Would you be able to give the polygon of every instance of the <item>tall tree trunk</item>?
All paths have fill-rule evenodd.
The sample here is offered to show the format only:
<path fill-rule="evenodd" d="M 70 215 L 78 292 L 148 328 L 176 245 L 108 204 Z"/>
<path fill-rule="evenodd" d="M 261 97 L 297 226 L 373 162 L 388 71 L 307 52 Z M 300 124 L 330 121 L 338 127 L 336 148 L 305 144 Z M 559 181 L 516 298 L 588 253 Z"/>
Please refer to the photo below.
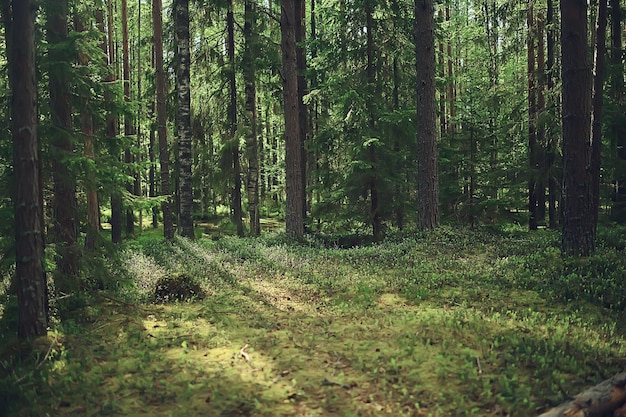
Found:
<path fill-rule="evenodd" d="M 178 48 L 177 84 L 178 102 L 178 133 L 180 200 L 180 205 L 178 231 L 181 236 L 194 239 L 193 209 L 192 166 L 192 148 L 190 82 L 190 44 L 189 21 L 189 0 L 176 0 L 176 37 Z"/>
<path fill-rule="evenodd" d="M 370 205 L 370 220 L 372 227 L 373 237 L 374 241 L 380 241 L 383 237 L 383 226 L 380 214 L 378 184 L 377 159 L 376 148 L 372 143 L 368 148 L 368 158 L 371 166 L 369 177 Z M 365 6 L 367 41 L 367 65 L 366 70 L 367 82 L 370 94 L 374 97 L 376 86 L 376 71 L 374 59 L 374 40 L 373 35 L 374 27 L 372 6 L 371 2 L 367 2 Z M 376 128 L 376 118 L 372 105 L 371 100 L 368 100 L 369 126 L 369 134 L 373 136 Z"/>
<path fill-rule="evenodd" d="M 456 113 L 455 102 L 456 98 L 453 66 L 452 47 L 452 43 L 449 36 L 447 44 L 447 66 L 448 88 L 447 96 L 448 100 L 448 110 L 449 114 L 448 129 L 449 132 L 454 133 L 456 129 L 455 121 Z M 450 12 L 450 7 L 446 3 L 445 18 L 448 23 L 451 19 Z"/>
<path fill-rule="evenodd" d="M 535 194 L 537 206 L 536 215 L 536 221 L 538 225 L 545 225 L 546 209 L 545 211 L 546 201 L 545 187 L 546 173 L 545 164 L 546 148 L 545 123 L 541 124 L 537 123 L 537 161 L 538 173 L 535 190 Z M 543 14 L 539 12 L 536 24 L 537 52 L 537 69 L 536 73 L 537 91 L 537 110 L 536 117 L 537 122 L 543 113 L 544 115 L 546 106 L 545 95 L 546 86 L 545 67 L 545 51 L 544 32 L 545 24 Z"/>
<path fill-rule="evenodd" d="M 162 11 L 161 0 L 152 0 L 152 11 L 154 38 L 155 66 L 155 79 L 157 102 L 157 126 L 159 146 L 160 169 L 161 185 L 161 194 L 167 198 L 162 204 L 164 235 L 165 239 L 173 239 L 175 234 L 172 216 L 171 185 L 169 169 L 169 150 L 167 138 L 167 127 L 165 77 L 163 61 L 163 44 L 162 35 L 163 31 L 162 20 Z"/>
<path fill-rule="evenodd" d="M 94 171 L 90 167 L 87 176 L 86 184 L 87 210 L 87 214 L 88 222 L 84 245 L 86 250 L 92 251 L 96 248 L 100 227 L 100 220 L 96 180 Z M 94 124 L 89 96 L 82 97 L 82 107 L 80 113 L 81 126 L 84 142 L 84 146 L 83 155 L 89 160 L 94 161 L 95 155 L 93 140 L 94 130 Z M 78 33 L 87 31 L 79 16 L 75 15 L 75 29 Z M 89 61 L 86 55 L 79 54 L 78 59 L 80 65 L 87 66 Z M 102 20 L 102 10 L 95 12 L 101 16 L 97 19 Z"/>
<path fill-rule="evenodd" d="M 624 104 L 624 69 L 622 43 L 622 8 L 619 0 L 611 0 L 611 80 L 611 96 L 618 113 L 623 113 Z M 622 170 L 616 174 L 614 179 L 615 187 L 614 203 L 612 209 L 612 218 L 622 224 L 626 223 L 626 176 Z M 612 140 L 615 151 L 616 165 L 621 166 L 626 166 L 626 129 L 623 125 L 623 123 L 613 122 L 610 126 Z"/>
<path fill-rule="evenodd" d="M 434 4 L 432 0 L 415 0 L 415 26 L 414 30 L 415 42 L 417 85 L 417 145 L 418 176 L 417 181 L 418 203 L 418 229 L 433 229 L 439 226 L 438 179 L 436 131 L 435 82 Z"/>
<path fill-rule="evenodd" d="M 128 105 L 131 101 L 130 92 L 130 63 L 129 42 L 128 13 L 127 0 L 121 0 L 122 40 L 122 51 L 123 83 L 124 100 Z M 127 141 L 134 134 L 133 121 L 134 118 L 127 109 L 124 116 L 124 133 Z M 131 236 L 134 232 L 134 225 L 135 219 L 132 207 L 126 207 L 126 233 Z M 124 155 L 125 163 L 130 167 L 133 162 L 133 156 L 128 144 L 124 150 Z M 133 185 L 130 181 L 126 186 L 128 192 L 131 193 L 134 191 Z"/>
<path fill-rule="evenodd" d="M 594 228 L 597 223 L 600 203 L 600 183 L 601 161 L 602 129 L 603 103 L 603 91 L 606 55 L 607 0 L 599 0 L 598 5 L 596 28 L 596 42 L 594 62 L 593 87 L 592 94 L 591 145 L 592 149 L 591 154 L 591 174 L 593 181 L 593 202 Z"/>
<path fill-rule="evenodd" d="M 297 59 L 296 36 L 296 23 L 295 6 L 293 0 L 281 0 L 281 43 L 283 70 L 283 85 L 285 132 L 286 195 L 286 232 L 288 236 L 300 240 L 304 235 L 304 219 L 303 214 L 305 210 L 304 203 L 302 196 L 304 192 L 303 188 L 302 167 L 304 157 L 300 140 L 299 113 Z"/>
<path fill-rule="evenodd" d="M 74 150 L 72 134 L 72 112 L 70 100 L 70 84 L 69 75 L 66 71 L 52 70 L 49 74 L 49 86 L 52 123 L 55 129 L 55 133 L 52 139 L 53 165 L 54 221 L 54 240 L 57 245 L 57 271 L 56 282 L 57 290 L 63 293 L 70 293 L 78 288 L 79 260 L 79 250 L 77 246 L 77 205 L 75 177 L 69 170 L 65 158 L 72 157 Z M 50 48 L 49 53 L 50 62 L 53 67 L 59 67 L 73 59 L 68 54 L 67 48 L 60 46 L 66 41 L 68 34 L 67 12 L 68 8 L 67 0 L 50 0 L 47 5 L 48 9 L 47 31 Z"/>
<path fill-rule="evenodd" d="M 43 267 L 44 255 L 43 222 L 40 197 L 41 186 L 38 137 L 37 132 L 37 87 L 35 59 L 35 5 L 33 0 L 12 0 L 12 15 L 4 14 L 9 44 L 8 56 L 11 91 L 11 126 L 13 145 L 13 159 L 14 177 L 18 179 L 15 185 L 14 205 L 15 223 L 15 247 L 16 263 L 15 278 L 17 286 L 18 306 L 18 338 L 23 339 L 47 335 L 47 292 L 45 273 Z"/>
<path fill-rule="evenodd" d="M 157 196 L 156 171 L 156 123 L 150 123 L 150 129 L 148 150 L 150 166 L 149 171 L 149 197 L 153 198 Z M 152 206 L 152 228 L 158 228 L 158 206 Z M 155 101 L 152 97 L 150 104 L 150 120 L 153 121 L 155 116 Z M 155 69 L 155 49 L 153 44 L 151 52 L 151 64 L 153 69 Z"/>
<path fill-rule="evenodd" d="M 142 132 L 141 125 L 143 109 L 142 88 L 142 69 L 141 65 L 142 61 L 142 34 L 141 30 L 142 14 L 142 2 L 138 0 L 137 7 L 137 31 L 136 54 L 137 81 L 136 85 L 137 91 L 136 95 L 138 104 L 135 122 L 136 129 L 136 140 L 135 144 L 136 148 L 135 162 L 140 165 L 143 161 L 143 155 L 141 151 L 142 147 Z M 134 175 L 134 194 L 138 196 L 143 196 L 142 185 L 142 169 L 136 168 Z M 141 233 L 143 228 L 143 208 L 138 209 L 139 216 L 138 221 L 138 226 Z"/>
<path fill-rule="evenodd" d="M 441 89 L 439 92 L 439 122 L 441 135 L 445 134 L 447 130 L 446 123 L 446 89 Z M 438 74 L 442 81 L 445 77 L 445 59 L 446 61 L 443 38 L 438 43 L 439 54 L 438 55 Z M 438 13 L 438 19 L 443 22 L 443 10 L 439 9 L 437 13 Z M 394 59 L 394 65 L 396 65 L 395 57 Z"/>
<path fill-rule="evenodd" d="M 259 191 L 259 164 L 257 130 L 256 89 L 256 72 L 254 63 L 256 38 L 255 36 L 256 20 L 256 3 L 252 0 L 245 0 L 245 17 L 244 32 L 245 48 L 243 61 L 243 72 L 245 87 L 246 102 L 245 107 L 248 124 L 248 130 L 246 136 L 246 151 L 248 163 L 247 191 L 248 199 L 248 210 L 250 221 L 250 234 L 253 236 L 260 236 Z"/>
<path fill-rule="evenodd" d="M 105 55 L 108 56 L 108 74 L 104 82 L 112 82 L 116 80 L 118 76 L 116 57 L 116 45 L 114 37 L 113 0 L 107 0 L 107 36 L 108 43 L 107 47 L 108 53 L 105 49 Z M 113 243 L 121 243 L 122 239 L 122 193 L 118 190 L 111 192 L 111 222 L 111 234 Z M 111 143 L 111 151 L 115 158 L 119 160 L 119 151 L 117 137 L 119 127 L 118 118 L 113 112 L 112 105 L 112 98 L 108 92 L 105 92 L 105 100 L 109 105 L 107 117 L 107 136 Z"/>
<path fill-rule="evenodd" d="M 529 230 L 536 230 L 538 226 L 537 211 L 537 191 L 538 163 L 537 126 L 537 103 L 536 80 L 535 43 L 535 38 L 534 34 L 535 30 L 533 1 L 528 3 L 527 18 L 527 67 L 528 95 L 528 152 L 530 169 L 528 183 L 528 190 Z"/>
<path fill-rule="evenodd" d="M 590 145 L 591 133 L 591 94 L 592 80 L 587 39 L 587 3 L 581 0 L 561 0 L 562 89 L 563 98 L 562 107 L 563 145 L 563 190 L 562 195 L 563 215 L 562 252 L 567 255 L 586 256 L 595 250 L 595 234 L 593 180 L 590 167 L 592 149 Z"/>
<path fill-rule="evenodd" d="M 298 77 L 299 124 L 303 161 L 301 166 L 303 183 L 302 190 L 303 208 L 304 206 L 303 218 L 306 220 L 308 207 L 306 190 L 308 174 L 307 163 L 312 158 L 305 146 L 307 142 L 309 133 L 308 127 L 308 111 L 307 106 L 304 102 L 304 98 L 308 92 L 307 82 L 305 76 L 307 69 L 307 64 L 304 43 L 306 40 L 306 30 L 305 5 L 304 0 L 294 0 L 295 17 L 296 57 Z"/>
<path fill-rule="evenodd" d="M 557 142 L 554 134 L 551 134 L 548 139 L 546 154 L 546 165 L 545 169 L 548 174 L 548 204 L 549 226 L 552 230 L 558 228 L 559 220 L 559 215 L 557 209 L 559 182 L 554 167 L 555 167 Z M 547 38 L 547 60 L 546 64 L 547 80 L 547 88 L 550 93 L 550 97 L 554 97 L 553 91 L 555 86 L 554 80 L 555 62 L 555 46 L 556 38 L 554 26 L 554 13 L 553 0 L 547 0 L 546 30 Z M 556 107 L 554 101 L 550 107 Z"/>
<path fill-rule="evenodd" d="M 237 96 L 236 85 L 235 62 L 235 47 L 234 28 L 235 24 L 234 15 L 234 0 L 230 0 L 229 7 L 227 14 L 227 53 L 229 64 L 229 95 L 228 114 L 230 129 L 230 140 L 232 140 L 232 153 L 233 185 L 231 191 L 231 213 L 233 221 L 236 226 L 238 236 L 242 237 L 245 233 L 242 219 L 243 215 L 242 205 L 241 174 L 240 158 L 239 139 L 237 136 Z"/>

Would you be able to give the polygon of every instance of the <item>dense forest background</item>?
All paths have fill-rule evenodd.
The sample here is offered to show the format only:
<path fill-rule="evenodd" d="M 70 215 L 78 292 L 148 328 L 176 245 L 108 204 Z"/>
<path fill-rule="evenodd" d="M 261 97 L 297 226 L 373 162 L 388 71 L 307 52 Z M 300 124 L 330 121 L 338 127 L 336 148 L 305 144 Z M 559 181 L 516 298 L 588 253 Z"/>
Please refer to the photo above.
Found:
<path fill-rule="evenodd" d="M 586 255 L 594 252 L 597 220 L 624 222 L 624 79 L 621 7 L 619 1 L 584 4 L 562 1 L 561 12 L 572 19 L 562 21 L 553 1 L 453 1 L 440 3 L 396 1 L 248 1 L 149 3 L 133 0 L 77 2 L 57 0 L 44 2 L 34 11 L 32 62 L 21 61 L 22 26 L 12 2 L 3 2 L 5 79 L 2 87 L 7 121 L 13 120 L 8 110 L 20 112 L 10 88 L 19 88 L 22 73 L 34 70 L 37 136 L 34 144 L 38 195 L 42 257 L 44 241 L 55 265 L 56 290 L 67 294 L 80 287 L 82 258 L 90 259 L 107 240 L 116 244 L 162 223 L 165 238 L 195 236 L 194 225 L 224 216 L 219 229 L 256 237 L 262 232 L 260 217 L 286 219 L 286 234 L 301 240 L 305 232 L 368 235 L 380 242 L 388 232 L 408 228 L 433 229 L 443 221 L 470 226 L 508 222 L 563 230 L 562 249 L 565 254 Z M 10 254 L 23 219 L 13 220 L 12 190 L 29 181 L 11 159 L 12 149 L 29 148 L 16 138 L 23 129 L 6 125 L 2 167 L 4 249 Z M 3 257 L 6 266 L 11 265 L 12 256 Z"/>
<path fill-rule="evenodd" d="M 4 115 L 0 144 L 0 363 L 0 413 L 47 412 L 152 415 L 158 401 L 170 415 L 213 412 L 228 415 L 381 415 L 531 415 L 569 399 L 575 392 L 624 368 L 626 288 L 626 138 L 623 4 L 618 0 L 413 0 L 1 0 L 0 98 Z M 93 395 L 102 389 L 108 397 L 104 403 Z"/>

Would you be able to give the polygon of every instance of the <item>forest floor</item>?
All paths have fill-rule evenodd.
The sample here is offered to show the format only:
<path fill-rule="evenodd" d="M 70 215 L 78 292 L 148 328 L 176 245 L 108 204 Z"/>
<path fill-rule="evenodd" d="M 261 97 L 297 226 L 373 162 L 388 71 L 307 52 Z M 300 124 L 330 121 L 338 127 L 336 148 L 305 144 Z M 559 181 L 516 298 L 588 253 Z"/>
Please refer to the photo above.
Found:
<path fill-rule="evenodd" d="M 626 327 L 622 313 L 603 297 L 604 303 L 569 299 L 563 283 L 554 278 L 566 268 L 558 253 L 558 235 L 544 230 L 533 235 L 521 231 L 493 233 L 445 228 L 432 233 L 394 238 L 382 244 L 349 247 L 343 240 L 311 240 L 304 244 L 291 244 L 278 234 L 259 239 L 202 238 L 192 242 L 181 239 L 169 244 L 149 233 L 128 245 L 119 259 L 112 259 L 102 278 L 106 288 L 68 316 L 30 350 L 6 341 L 0 360 L 0 415 L 37 416 L 533 416 L 626 367 Z M 207 295 L 201 300 L 163 304 L 152 303 L 154 288 L 159 278 L 184 275 L 200 283 Z"/>

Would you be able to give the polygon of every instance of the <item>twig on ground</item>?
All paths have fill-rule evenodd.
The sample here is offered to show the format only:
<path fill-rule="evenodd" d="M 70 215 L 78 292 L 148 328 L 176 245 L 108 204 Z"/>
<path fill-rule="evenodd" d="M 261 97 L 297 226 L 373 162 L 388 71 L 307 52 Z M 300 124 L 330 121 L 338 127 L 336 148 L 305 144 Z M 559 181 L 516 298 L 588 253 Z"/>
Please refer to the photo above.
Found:
<path fill-rule="evenodd" d="M 480 359 L 477 355 L 476 357 L 476 360 L 478 371 L 477 371 L 480 376 L 483 372 L 480 361 Z"/>
<path fill-rule="evenodd" d="M 239 354 L 239 356 L 243 358 L 246 362 L 250 362 L 250 358 L 248 353 L 244 351 L 250 346 L 247 344 L 246 344 L 240 349 Z"/>

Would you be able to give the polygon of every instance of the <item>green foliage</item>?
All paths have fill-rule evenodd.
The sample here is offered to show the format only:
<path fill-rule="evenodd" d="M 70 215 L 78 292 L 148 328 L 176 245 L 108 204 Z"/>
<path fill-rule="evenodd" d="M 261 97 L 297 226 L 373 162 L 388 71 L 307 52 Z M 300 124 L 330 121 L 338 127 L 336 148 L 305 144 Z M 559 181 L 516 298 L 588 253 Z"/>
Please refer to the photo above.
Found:
<path fill-rule="evenodd" d="M 234 415 L 242 410 L 260 416 L 293 415 L 296 410 L 315 410 L 322 415 L 377 415 L 383 411 L 397 415 L 485 415 L 496 409 L 513 416 L 532 415 L 563 400 L 563 392 L 575 393 L 623 368 L 625 330 L 619 318 L 625 306 L 615 301 L 624 295 L 616 284 L 625 269 L 614 246 L 622 244 L 619 229 L 600 229 L 601 250 L 588 259 L 564 259 L 560 257 L 558 233 L 546 230 L 530 233 L 520 226 L 510 224 L 466 229 L 447 227 L 422 232 L 392 231 L 384 244 L 341 235 L 311 236 L 302 243 L 290 242 L 283 233 L 255 239 L 230 237 L 166 242 L 149 232 L 127 245 L 122 255 L 107 266 L 120 284 L 55 326 L 54 336 L 34 348 L 6 349 L 0 353 L 0 365 L 9 372 L 0 379 L 2 401 L 12 403 L 9 413 L 37 415 L 40 410 L 54 410 L 58 416 L 69 415 L 83 408 L 108 413 L 143 415 L 146 407 L 157 407 L 160 414 Z M 151 305 L 156 283 L 164 277 L 183 277 L 198 285 L 207 297 L 193 302 Z M 3 322 L 15 316 L 7 303 Z"/>

